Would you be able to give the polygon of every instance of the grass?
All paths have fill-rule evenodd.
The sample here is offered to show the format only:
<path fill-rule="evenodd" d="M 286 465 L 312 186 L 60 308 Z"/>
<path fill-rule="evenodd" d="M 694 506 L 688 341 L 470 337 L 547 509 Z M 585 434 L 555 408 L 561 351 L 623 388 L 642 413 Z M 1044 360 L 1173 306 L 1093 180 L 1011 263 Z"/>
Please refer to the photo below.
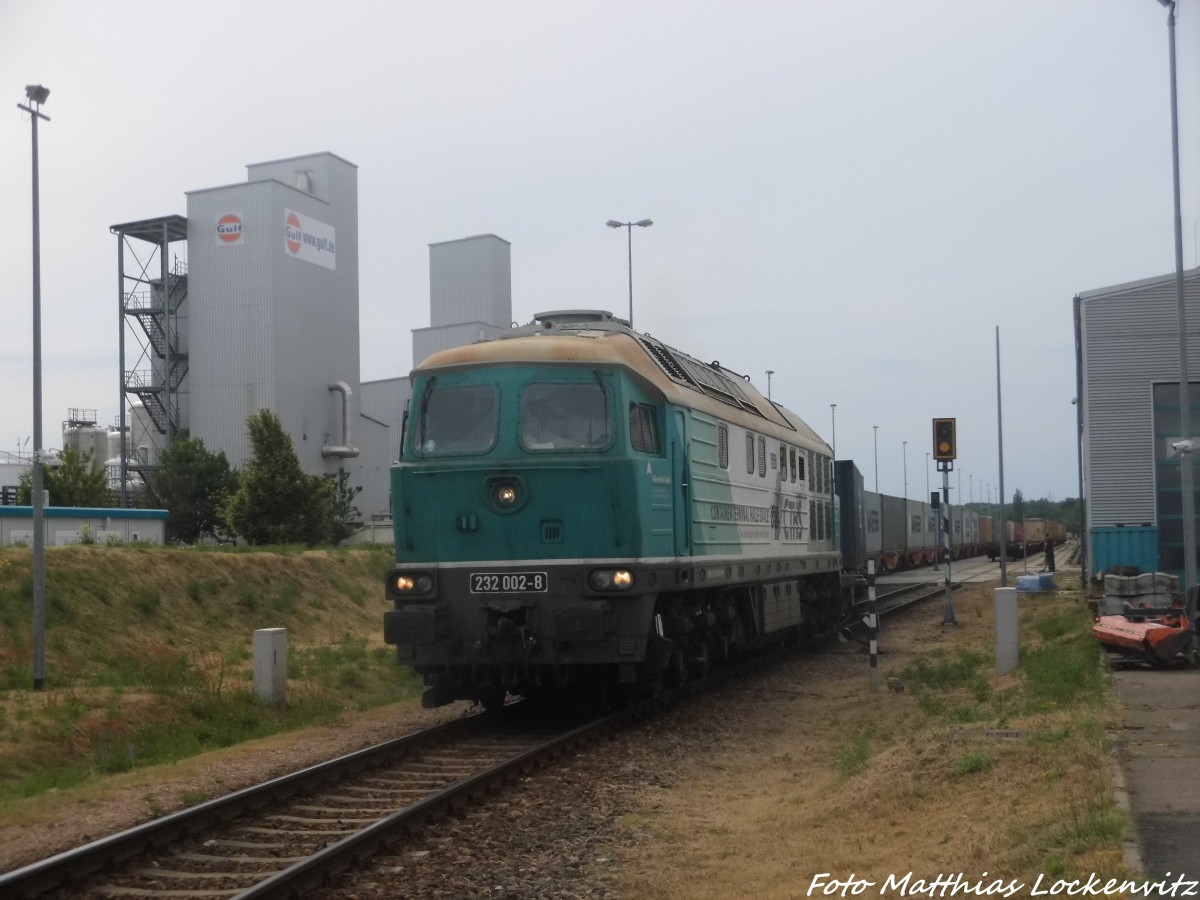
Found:
<path fill-rule="evenodd" d="M 381 584 L 392 557 L 379 549 L 322 552 L 298 548 L 198 551 L 94 545 L 47 549 L 46 691 L 32 692 L 29 550 L 0 549 L 0 804 L 74 788 L 111 774 L 166 763 L 284 731 L 337 722 L 345 713 L 372 709 L 417 694 L 418 678 L 396 664 L 394 652 L 381 644 L 381 617 L 387 606 Z M 277 709 L 262 706 L 253 694 L 251 640 L 254 629 L 287 627 L 289 639 L 288 703 Z"/>
<path fill-rule="evenodd" d="M 778 898 L 802 896 L 814 872 L 882 881 L 889 873 L 913 872 L 921 879 L 949 872 L 996 872 L 1030 885 L 1039 873 L 1057 877 L 1126 877 L 1120 843 L 1128 823 L 1114 804 L 1106 733 L 1119 718 L 1081 596 L 1066 592 L 1022 600 L 1020 668 L 1013 674 L 995 675 L 991 586 L 979 585 L 958 595 L 959 626 L 942 627 L 940 610 L 918 608 L 883 632 L 881 652 L 888 691 L 871 691 L 865 659 L 854 647 L 840 646 L 781 675 L 782 682 L 805 684 L 804 702 L 763 729 L 738 702 L 711 715 L 728 717 L 727 739 L 705 742 L 703 755 L 661 760 L 662 769 L 675 773 L 672 787 L 654 789 L 622 820 L 625 866 L 619 887 L 627 897 L 708 898 L 739 896 Z M 718 810 L 721 834 L 710 833 Z"/>

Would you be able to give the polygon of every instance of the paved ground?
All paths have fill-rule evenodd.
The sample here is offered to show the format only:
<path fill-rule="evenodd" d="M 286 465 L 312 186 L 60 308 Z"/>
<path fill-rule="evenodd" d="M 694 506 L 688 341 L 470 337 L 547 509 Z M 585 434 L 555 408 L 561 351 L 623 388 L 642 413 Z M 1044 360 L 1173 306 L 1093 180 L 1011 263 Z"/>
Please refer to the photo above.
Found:
<path fill-rule="evenodd" d="M 1147 877 L 1184 874 L 1191 878 L 1200 878 L 1200 697 L 1200 670 L 1155 670 L 1130 668 L 1116 672 L 1117 689 L 1124 708 L 1124 728 L 1118 740 L 1118 750 L 1137 829 L 1143 866 Z"/>

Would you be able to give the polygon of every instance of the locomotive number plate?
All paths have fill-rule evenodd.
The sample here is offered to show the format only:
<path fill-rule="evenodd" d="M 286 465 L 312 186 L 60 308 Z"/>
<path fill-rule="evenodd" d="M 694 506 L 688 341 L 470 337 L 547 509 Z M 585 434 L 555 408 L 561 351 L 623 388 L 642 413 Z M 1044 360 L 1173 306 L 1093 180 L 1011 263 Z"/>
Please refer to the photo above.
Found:
<path fill-rule="evenodd" d="M 548 588 L 548 580 L 546 572 L 514 572 L 512 573 L 471 573 L 470 578 L 470 592 L 476 594 L 546 592 Z"/>

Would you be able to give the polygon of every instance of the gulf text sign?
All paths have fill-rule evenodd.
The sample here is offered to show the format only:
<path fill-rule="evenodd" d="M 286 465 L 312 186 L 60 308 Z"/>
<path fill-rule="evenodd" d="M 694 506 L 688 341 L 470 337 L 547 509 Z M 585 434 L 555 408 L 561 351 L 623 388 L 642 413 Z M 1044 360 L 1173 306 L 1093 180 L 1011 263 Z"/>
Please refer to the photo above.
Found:
<path fill-rule="evenodd" d="M 284 250 L 289 255 L 319 265 L 331 270 L 336 270 L 336 244 L 334 227 L 286 208 L 284 214 Z"/>
<path fill-rule="evenodd" d="M 242 211 L 218 213 L 215 232 L 217 246 L 231 246 L 243 244 L 244 218 Z"/>

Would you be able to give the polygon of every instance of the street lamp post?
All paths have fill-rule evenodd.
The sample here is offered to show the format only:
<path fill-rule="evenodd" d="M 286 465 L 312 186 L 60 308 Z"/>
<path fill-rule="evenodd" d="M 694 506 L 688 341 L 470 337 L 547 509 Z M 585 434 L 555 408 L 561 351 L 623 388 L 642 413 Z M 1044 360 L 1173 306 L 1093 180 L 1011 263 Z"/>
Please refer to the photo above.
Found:
<path fill-rule="evenodd" d="M 45 631 L 44 484 L 42 430 L 41 339 L 40 239 L 40 201 L 39 190 L 38 119 L 51 120 L 40 111 L 50 92 L 42 85 L 28 85 L 26 91 L 29 105 L 18 104 L 19 108 L 30 114 L 32 127 L 32 255 L 33 277 L 32 309 L 33 327 L 33 443 L 32 480 L 33 570 L 32 576 L 34 647 L 33 689 L 42 690 L 45 685 Z"/>
<path fill-rule="evenodd" d="M 907 554 L 909 547 L 908 535 L 911 528 L 911 518 L 908 513 L 907 500 L 907 464 L 906 459 L 907 441 L 902 441 L 902 456 L 903 474 L 904 502 L 903 506 L 905 517 L 905 549 Z"/>
<path fill-rule="evenodd" d="M 1190 404 L 1187 357 L 1186 308 L 1184 291 L 1178 123 L 1178 106 L 1176 73 L 1175 0 L 1158 0 L 1168 11 L 1173 182 L 1174 190 L 1174 230 L 1178 332 L 1180 427 L 1182 446 L 1180 457 L 1182 505 L 1182 531 L 1184 574 L 1183 588 L 1185 592 L 1196 585 L 1196 548 L 1194 486 L 1189 408 Z M 1187 599 L 1187 617 L 1195 629 L 1197 610 L 1194 595 L 1186 592 Z"/>
<path fill-rule="evenodd" d="M 879 488 L 878 483 L 878 463 L 877 440 L 878 425 L 873 425 L 874 433 L 874 458 L 875 480 L 875 493 L 878 493 Z"/>
<path fill-rule="evenodd" d="M 628 238 L 629 306 L 629 326 L 633 328 L 633 301 L 632 278 L 632 227 L 648 227 L 653 225 L 653 221 L 647 218 L 636 222 L 622 222 L 610 219 L 606 224 L 610 228 L 626 227 Z"/>

